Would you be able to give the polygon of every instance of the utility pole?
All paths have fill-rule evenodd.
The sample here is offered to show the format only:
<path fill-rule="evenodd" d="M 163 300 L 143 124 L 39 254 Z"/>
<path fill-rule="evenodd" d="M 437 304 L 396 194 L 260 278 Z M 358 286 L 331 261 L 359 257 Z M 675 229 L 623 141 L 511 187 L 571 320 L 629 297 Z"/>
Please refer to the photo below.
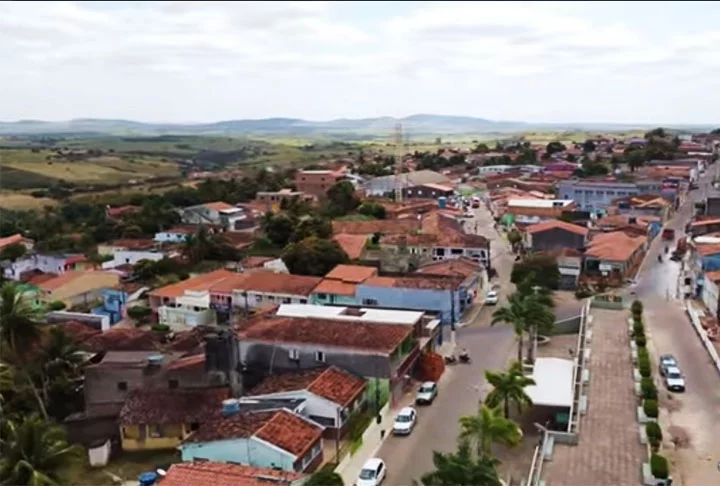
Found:
<path fill-rule="evenodd" d="M 395 126 L 394 141 L 395 147 L 395 202 L 401 203 L 403 199 L 403 191 L 402 193 L 403 185 L 402 181 L 403 165 L 403 158 L 404 154 L 403 147 L 402 124 L 398 122 Z"/>

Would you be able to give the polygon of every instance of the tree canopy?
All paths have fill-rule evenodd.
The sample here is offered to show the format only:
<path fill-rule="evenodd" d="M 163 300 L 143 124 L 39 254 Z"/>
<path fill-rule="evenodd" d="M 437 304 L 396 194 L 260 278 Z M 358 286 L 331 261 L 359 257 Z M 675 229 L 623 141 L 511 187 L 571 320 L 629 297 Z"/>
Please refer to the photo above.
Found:
<path fill-rule="evenodd" d="M 355 193 L 355 189 L 353 185 L 350 181 L 341 181 L 331 187 L 327 192 L 327 197 L 328 211 L 334 216 L 343 216 L 355 210 L 361 202 Z"/>
<path fill-rule="evenodd" d="M 464 440 L 459 446 L 457 452 L 449 453 L 433 452 L 433 462 L 436 469 L 422 476 L 421 480 L 422 486 L 457 486 L 462 485 L 485 486 L 501 486 L 501 482 L 497 470 L 498 460 L 490 456 L 484 455 L 477 457 L 473 457 L 470 445 Z"/>
<path fill-rule="evenodd" d="M 290 244 L 283 252 L 282 259 L 291 273 L 304 275 L 323 276 L 339 264 L 349 262 L 349 257 L 337 243 L 331 240 L 314 237 L 309 237 L 297 243 Z"/>
<path fill-rule="evenodd" d="M 531 284 L 555 290 L 559 287 L 561 277 L 556 258 L 550 255 L 537 254 L 528 256 L 521 261 L 514 264 L 511 275 L 511 282 L 517 284 L 524 281 L 532 275 Z"/>

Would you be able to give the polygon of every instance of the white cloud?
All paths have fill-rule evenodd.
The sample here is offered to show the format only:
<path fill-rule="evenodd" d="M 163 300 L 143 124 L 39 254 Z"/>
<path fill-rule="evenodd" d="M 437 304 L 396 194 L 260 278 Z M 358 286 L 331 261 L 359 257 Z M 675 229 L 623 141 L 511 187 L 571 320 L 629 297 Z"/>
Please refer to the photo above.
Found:
<path fill-rule="evenodd" d="M 720 78 L 720 31 L 678 21 L 660 5 L 649 13 L 679 26 L 670 33 L 654 27 L 652 19 L 643 22 L 613 5 L 596 4 L 479 2 L 403 3 L 391 15 L 383 3 L 346 4 L 331 2 L 172 2 L 104 3 L 62 2 L 0 3 L 0 80 L 7 81 L 0 95 L 5 118 L 60 118 L 90 116 L 120 116 L 143 119 L 205 119 L 239 117 L 290 116 L 314 117 L 392 115 L 434 111 L 518 119 L 545 113 L 554 116 L 564 106 L 563 119 L 613 118 L 613 108 L 620 118 L 640 120 L 636 98 L 646 96 L 648 106 L 659 93 L 663 78 L 669 80 L 664 92 L 673 90 L 670 80 L 702 72 L 701 86 Z M 551 104 L 551 99 L 584 95 L 616 101 L 616 105 Z M 713 115 L 686 112 L 667 106 L 667 117 L 707 119 Z M 169 98 L 188 99 L 188 104 L 161 105 Z M 707 106 L 720 111 L 718 95 L 712 94 Z M 506 104 L 508 92 L 523 103 Z M 632 112 L 626 110 L 621 100 L 632 100 Z M 699 95 L 677 92 L 672 99 Z M 646 84 L 646 76 L 653 76 L 654 85 Z M 639 94 L 636 86 L 644 86 L 647 91 Z"/>

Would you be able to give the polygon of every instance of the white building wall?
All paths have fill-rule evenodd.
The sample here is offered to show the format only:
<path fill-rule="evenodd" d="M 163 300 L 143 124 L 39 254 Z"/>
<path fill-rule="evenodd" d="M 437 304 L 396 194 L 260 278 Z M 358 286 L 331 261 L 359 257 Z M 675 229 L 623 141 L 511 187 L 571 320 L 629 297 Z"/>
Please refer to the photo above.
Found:
<path fill-rule="evenodd" d="M 249 291 L 246 292 L 246 296 L 240 291 L 233 291 L 233 306 L 240 308 L 245 308 L 243 307 L 253 308 L 268 304 L 307 304 L 309 301 L 309 296 L 302 296 L 286 294 L 268 293 L 264 293 Z"/>
<path fill-rule="evenodd" d="M 142 260 L 158 261 L 162 259 L 166 256 L 164 252 L 152 251 L 124 250 L 114 251 L 113 260 L 107 262 L 103 262 L 102 267 L 104 269 L 109 269 L 126 264 L 134 265 Z"/>
<path fill-rule="evenodd" d="M 703 303 L 706 305 L 710 312 L 711 316 L 716 317 L 718 314 L 718 301 L 720 297 L 720 291 L 716 282 L 714 282 L 706 277 L 704 281 L 702 296 Z"/>

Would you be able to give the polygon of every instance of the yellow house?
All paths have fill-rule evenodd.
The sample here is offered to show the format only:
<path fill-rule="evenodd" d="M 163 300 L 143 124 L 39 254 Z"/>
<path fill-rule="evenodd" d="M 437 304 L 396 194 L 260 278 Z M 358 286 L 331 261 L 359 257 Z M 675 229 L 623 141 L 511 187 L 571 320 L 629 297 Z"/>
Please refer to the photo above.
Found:
<path fill-rule="evenodd" d="M 182 389 L 154 388 L 131 391 L 120 413 L 120 432 L 122 449 L 126 451 L 169 449 L 174 449 L 195 430 L 198 428 L 203 419 L 221 413 L 222 401 L 230 397 L 228 388 Z"/>
<path fill-rule="evenodd" d="M 74 305 L 91 303 L 101 298 L 103 289 L 116 287 L 121 282 L 118 274 L 112 272 L 98 271 L 69 271 L 54 278 L 43 282 L 38 285 L 40 291 L 39 298 L 45 302 L 62 301 L 69 307 Z"/>

